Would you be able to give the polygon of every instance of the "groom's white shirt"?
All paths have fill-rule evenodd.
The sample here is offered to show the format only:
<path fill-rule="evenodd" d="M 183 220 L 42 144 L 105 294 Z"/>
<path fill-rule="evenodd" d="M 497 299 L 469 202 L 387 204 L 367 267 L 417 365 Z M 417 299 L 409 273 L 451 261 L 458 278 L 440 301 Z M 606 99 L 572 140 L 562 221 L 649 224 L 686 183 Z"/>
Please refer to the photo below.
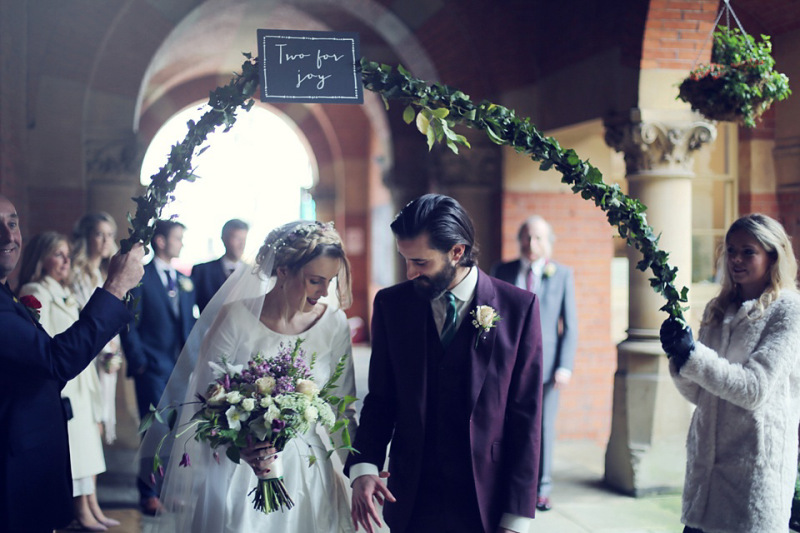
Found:
<path fill-rule="evenodd" d="M 462 281 L 451 290 L 456 299 L 456 306 L 458 315 L 457 327 L 459 327 L 466 314 L 469 305 L 472 301 L 477 287 L 478 277 L 478 269 L 472 266 L 469 272 Z M 528 532 L 532 519 L 527 517 L 504 513 L 501 519 L 499 526 L 519 533 Z M 356 463 L 350 469 L 351 485 L 359 476 L 367 475 L 379 476 L 379 471 L 375 464 L 367 463 Z M 446 312 L 444 296 L 431 300 L 431 305 L 435 323 L 440 334 L 442 329 Z"/>

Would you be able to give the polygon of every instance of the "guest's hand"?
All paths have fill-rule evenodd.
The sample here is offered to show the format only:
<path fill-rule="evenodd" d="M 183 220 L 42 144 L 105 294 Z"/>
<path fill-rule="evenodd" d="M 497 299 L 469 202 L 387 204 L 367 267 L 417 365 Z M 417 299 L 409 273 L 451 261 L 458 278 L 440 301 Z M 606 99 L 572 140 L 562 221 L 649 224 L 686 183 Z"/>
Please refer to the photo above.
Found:
<path fill-rule="evenodd" d="M 378 527 L 382 527 L 379 515 L 374 504 L 373 498 L 382 506 L 386 500 L 394 503 L 396 499 L 381 480 L 389 477 L 389 472 L 381 472 L 379 476 L 371 475 L 363 475 L 355 479 L 352 485 L 352 505 L 351 516 L 357 532 L 359 528 L 360 523 L 367 533 L 374 533 L 370 519 L 376 523 Z"/>
<path fill-rule="evenodd" d="M 673 317 L 669 317 L 662 325 L 660 331 L 660 338 L 663 349 L 674 363 L 678 371 L 688 359 L 691 352 L 694 348 L 694 342 L 691 328 L 687 325 L 685 325 Z"/>
<path fill-rule="evenodd" d="M 261 478 L 270 472 L 270 465 L 275 462 L 277 451 L 270 442 L 259 442 L 250 447 L 245 448 L 240 451 L 242 459 L 250 465 L 257 477 Z"/>
<path fill-rule="evenodd" d="M 117 253 L 111 259 L 109 265 L 108 276 L 103 288 L 118 298 L 123 299 L 130 290 L 137 286 L 142 277 L 144 272 L 142 262 L 144 255 L 144 249 L 142 243 L 136 243 L 128 253 L 124 254 Z"/>

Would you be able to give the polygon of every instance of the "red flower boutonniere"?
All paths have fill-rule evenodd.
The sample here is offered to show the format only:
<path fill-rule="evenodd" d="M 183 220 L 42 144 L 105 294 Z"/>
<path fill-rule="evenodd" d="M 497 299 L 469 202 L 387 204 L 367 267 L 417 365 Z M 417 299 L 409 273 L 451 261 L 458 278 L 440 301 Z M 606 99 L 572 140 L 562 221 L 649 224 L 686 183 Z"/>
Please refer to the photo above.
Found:
<path fill-rule="evenodd" d="M 40 310 L 42 306 L 41 302 L 37 298 L 32 295 L 25 295 L 20 298 L 19 302 L 23 304 L 30 315 L 34 322 L 38 323 L 40 319 Z"/>

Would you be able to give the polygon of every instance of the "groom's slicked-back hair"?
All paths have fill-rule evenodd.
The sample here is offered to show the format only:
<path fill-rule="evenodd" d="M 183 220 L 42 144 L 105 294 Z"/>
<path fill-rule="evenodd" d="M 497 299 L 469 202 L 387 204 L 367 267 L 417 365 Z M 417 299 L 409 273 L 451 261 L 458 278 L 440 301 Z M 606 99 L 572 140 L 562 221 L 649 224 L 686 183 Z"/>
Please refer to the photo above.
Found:
<path fill-rule="evenodd" d="M 391 228 L 397 239 L 402 240 L 413 239 L 424 233 L 428 234 L 430 247 L 446 254 L 455 244 L 464 244 L 466 249 L 458 264 L 466 267 L 475 265 L 478 248 L 475 242 L 475 232 L 471 218 L 458 201 L 448 196 L 436 194 L 426 194 L 408 203 L 398 214 L 391 224 Z"/>

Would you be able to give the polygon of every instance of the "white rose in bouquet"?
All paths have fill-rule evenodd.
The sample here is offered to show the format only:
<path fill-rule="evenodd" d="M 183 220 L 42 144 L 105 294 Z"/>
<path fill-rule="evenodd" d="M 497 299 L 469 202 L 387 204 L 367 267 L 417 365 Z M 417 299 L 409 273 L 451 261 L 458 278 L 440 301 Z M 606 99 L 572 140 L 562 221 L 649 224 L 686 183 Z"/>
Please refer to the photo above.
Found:
<path fill-rule="evenodd" d="M 319 389 L 315 382 L 311 380 L 303 379 L 297 380 L 296 388 L 296 392 L 304 394 L 310 398 L 312 398 L 319 394 Z"/>
<path fill-rule="evenodd" d="M 255 384 L 257 389 L 260 394 L 265 395 L 270 395 L 273 391 L 276 385 L 276 381 L 274 377 L 270 376 L 266 376 L 260 378 L 256 380 Z"/>
<path fill-rule="evenodd" d="M 219 406 L 223 404 L 226 396 L 226 392 L 223 386 L 217 383 L 212 383 L 209 387 L 206 393 L 207 399 L 207 404 L 210 406 Z"/>
<path fill-rule="evenodd" d="M 231 405 L 235 405 L 241 402 L 243 398 L 239 391 L 231 391 L 225 395 L 225 400 Z"/>
<path fill-rule="evenodd" d="M 241 407 L 243 411 L 248 412 L 252 412 L 256 405 L 255 400 L 256 399 L 250 398 L 245 398 L 241 403 Z"/>

